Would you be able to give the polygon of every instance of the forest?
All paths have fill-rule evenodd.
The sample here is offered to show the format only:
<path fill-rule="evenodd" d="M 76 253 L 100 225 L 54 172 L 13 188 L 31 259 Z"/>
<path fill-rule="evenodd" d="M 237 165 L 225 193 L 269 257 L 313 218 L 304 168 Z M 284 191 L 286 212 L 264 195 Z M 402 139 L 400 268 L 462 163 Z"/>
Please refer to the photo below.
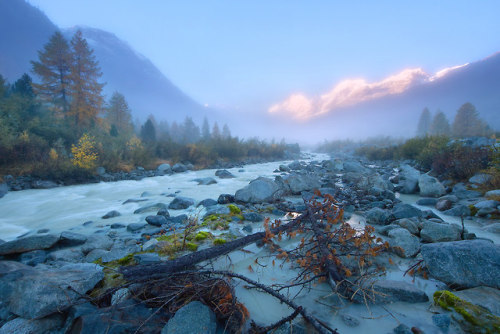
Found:
<path fill-rule="evenodd" d="M 152 169 L 162 162 L 191 162 L 198 168 L 207 167 L 221 161 L 243 161 L 247 159 L 283 159 L 286 150 L 298 150 L 298 146 L 287 145 L 283 142 L 266 142 L 256 138 L 243 140 L 232 135 L 227 123 L 220 127 L 216 121 L 210 123 L 206 117 L 200 128 L 188 115 L 181 124 L 166 120 L 156 121 L 152 114 L 143 124 L 138 120 L 132 122 L 132 113 L 123 94 L 115 91 L 107 101 L 103 93 L 105 83 L 101 82 L 102 73 L 92 50 L 81 32 L 77 31 L 69 42 L 60 32 L 54 33 L 43 49 L 38 52 L 38 59 L 31 62 L 34 79 L 26 73 L 13 83 L 8 83 L 0 73 L 0 175 L 30 175 L 52 179 L 62 179 L 93 174 L 97 166 L 102 166 L 111 171 L 129 171 L 139 166 Z"/>

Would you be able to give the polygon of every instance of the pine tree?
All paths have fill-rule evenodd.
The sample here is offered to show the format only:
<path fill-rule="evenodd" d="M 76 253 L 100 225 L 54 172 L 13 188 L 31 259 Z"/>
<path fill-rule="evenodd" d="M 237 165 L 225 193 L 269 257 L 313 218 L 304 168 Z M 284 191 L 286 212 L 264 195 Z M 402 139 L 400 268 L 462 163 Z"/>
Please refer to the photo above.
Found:
<path fill-rule="evenodd" d="M 51 103 L 57 111 L 62 111 L 65 115 L 69 109 L 70 86 L 71 82 L 70 74 L 71 68 L 71 52 L 68 43 L 61 33 L 57 31 L 52 36 L 47 44 L 45 45 L 43 50 L 38 52 L 39 61 L 32 61 L 33 72 L 41 79 L 41 84 L 33 84 L 36 93 L 47 102 Z"/>
<path fill-rule="evenodd" d="M 7 82 L 4 77 L 0 74 L 0 99 L 1 99 L 6 96 L 9 89 L 9 86 Z"/>
<path fill-rule="evenodd" d="M 428 108 L 424 108 L 420 116 L 417 128 L 417 136 L 420 137 L 424 137 L 428 135 L 429 133 L 429 129 L 431 121 L 431 116 L 429 111 Z"/>
<path fill-rule="evenodd" d="M 184 144 L 195 143 L 199 141 L 200 137 L 200 130 L 198 126 L 194 123 L 191 117 L 186 117 L 183 124 L 183 134 L 182 143 Z"/>
<path fill-rule="evenodd" d="M 430 127 L 430 134 L 434 136 L 449 136 L 450 134 L 450 125 L 445 115 L 442 111 L 438 111 L 434 117 Z"/>
<path fill-rule="evenodd" d="M 151 143 L 156 141 L 156 130 L 152 120 L 148 119 L 142 127 L 141 129 L 141 133 L 140 134 L 141 138 L 144 142 Z"/>
<path fill-rule="evenodd" d="M 224 124 L 222 132 L 222 136 L 224 139 L 228 139 L 231 138 L 231 133 L 229 128 L 227 124 Z"/>
<path fill-rule="evenodd" d="M 102 75 L 96 59 L 86 40 L 84 39 L 80 30 L 78 30 L 73 37 L 71 41 L 71 46 L 73 53 L 71 65 L 71 101 L 70 114 L 73 119 L 76 126 L 85 127 L 92 127 L 96 122 L 98 115 L 102 108 L 103 102 L 102 89 L 104 85 L 98 81 Z"/>
<path fill-rule="evenodd" d="M 12 85 L 11 90 L 13 94 L 17 94 L 28 98 L 34 98 L 35 95 L 33 90 L 32 81 L 31 77 L 27 74 L 26 73 Z"/>
<path fill-rule="evenodd" d="M 212 139 L 220 139 L 221 135 L 218 124 L 219 123 L 215 122 L 212 129 Z"/>
<path fill-rule="evenodd" d="M 205 117 L 203 121 L 201 134 L 204 141 L 210 139 L 210 129 L 208 121 L 206 117 Z"/>
<path fill-rule="evenodd" d="M 454 137 L 465 137 L 482 136 L 487 135 L 489 131 L 489 127 L 479 118 L 479 115 L 475 107 L 470 103 L 466 103 L 461 106 L 456 115 L 453 124 L 452 129 L 452 133 Z"/>
<path fill-rule="evenodd" d="M 109 102 L 106 112 L 106 117 L 109 124 L 115 126 L 118 132 L 118 133 L 123 132 L 131 131 L 132 127 L 131 118 L 131 113 L 128 104 L 125 99 L 123 95 L 117 92 L 114 92 Z"/>

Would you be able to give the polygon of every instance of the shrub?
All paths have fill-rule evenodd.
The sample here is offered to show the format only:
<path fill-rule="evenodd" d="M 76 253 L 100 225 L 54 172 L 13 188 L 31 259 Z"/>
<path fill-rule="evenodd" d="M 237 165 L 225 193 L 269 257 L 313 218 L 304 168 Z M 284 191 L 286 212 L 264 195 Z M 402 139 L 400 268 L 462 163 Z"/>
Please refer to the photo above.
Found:
<path fill-rule="evenodd" d="M 95 168 L 98 157 L 96 150 L 96 145 L 95 138 L 85 133 L 79 140 L 77 145 L 72 145 L 71 151 L 73 155 L 72 161 L 74 165 L 83 169 L 91 170 Z"/>

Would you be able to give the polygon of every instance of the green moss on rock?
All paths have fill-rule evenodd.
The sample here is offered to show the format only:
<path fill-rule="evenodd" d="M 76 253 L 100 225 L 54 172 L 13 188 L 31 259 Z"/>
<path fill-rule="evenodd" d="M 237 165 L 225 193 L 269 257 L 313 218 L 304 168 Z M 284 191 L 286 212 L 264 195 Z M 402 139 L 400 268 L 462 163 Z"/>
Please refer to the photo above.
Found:
<path fill-rule="evenodd" d="M 454 312 L 453 316 L 459 323 L 466 332 L 491 334 L 496 333 L 500 333 L 500 317 L 494 315 L 484 308 L 466 301 L 458 297 L 451 292 L 442 290 L 443 291 L 436 291 L 433 296 L 435 304 L 446 310 Z"/>
<path fill-rule="evenodd" d="M 192 251 L 197 251 L 198 247 L 197 243 L 189 242 L 185 244 L 186 249 Z"/>
<path fill-rule="evenodd" d="M 216 245 L 222 245 L 226 243 L 227 241 L 224 239 L 220 238 L 216 238 L 215 240 L 214 238 L 213 244 Z"/>
<path fill-rule="evenodd" d="M 231 214 L 236 215 L 241 214 L 241 209 L 235 205 L 233 204 L 229 204 L 228 207 L 230 211 Z"/>
<path fill-rule="evenodd" d="M 211 233 L 206 231 L 201 231 L 197 233 L 194 238 L 195 241 L 201 241 L 206 239 L 210 237 L 211 237 Z"/>

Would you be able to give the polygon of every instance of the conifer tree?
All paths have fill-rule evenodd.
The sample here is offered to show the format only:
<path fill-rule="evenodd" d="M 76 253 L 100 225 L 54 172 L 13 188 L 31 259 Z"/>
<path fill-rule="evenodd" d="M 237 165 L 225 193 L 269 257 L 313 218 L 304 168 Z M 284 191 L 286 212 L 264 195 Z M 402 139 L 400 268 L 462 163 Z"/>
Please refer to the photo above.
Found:
<path fill-rule="evenodd" d="M 70 76 L 71 66 L 71 51 L 68 43 L 61 33 L 57 30 L 52 36 L 47 44 L 45 45 L 43 50 L 38 52 L 39 61 L 32 61 L 33 72 L 41 79 L 41 83 L 33 85 L 37 94 L 47 102 L 51 103 L 57 111 L 62 111 L 65 115 L 69 109 L 70 87 L 71 80 Z"/>
<path fill-rule="evenodd" d="M 434 136 L 449 136 L 450 134 L 450 125 L 445 115 L 442 111 L 438 111 L 434 117 L 430 127 L 430 134 Z"/>
<path fill-rule="evenodd" d="M 227 124 L 224 124 L 222 132 L 222 136 L 224 139 L 228 139 L 231 138 L 231 133 L 229 128 Z"/>
<path fill-rule="evenodd" d="M 148 119 L 142 127 L 141 129 L 141 133 L 140 134 L 141 138 L 144 142 L 151 143 L 156 141 L 156 130 L 152 120 Z"/>
<path fill-rule="evenodd" d="M 453 124 L 452 129 L 452 133 L 454 137 L 463 137 L 482 136 L 487 135 L 489 131 L 489 127 L 479 118 L 479 115 L 475 107 L 470 103 L 464 103 L 457 112 Z"/>
<path fill-rule="evenodd" d="M 210 129 L 208 121 L 206 117 L 205 117 L 203 121 L 202 128 L 202 134 L 201 134 L 203 139 L 206 140 L 210 139 Z"/>
<path fill-rule="evenodd" d="M 220 139 L 221 135 L 218 124 L 219 123 L 215 122 L 212 129 L 212 139 Z"/>
<path fill-rule="evenodd" d="M 104 85 L 98 81 L 102 75 L 96 59 L 86 40 L 84 39 L 80 30 L 78 30 L 73 37 L 71 41 L 72 56 L 71 69 L 71 98 L 70 114 L 73 119 L 76 126 L 85 127 L 90 127 L 94 125 L 97 119 L 98 115 L 102 108 L 103 102 L 102 89 Z"/>
<path fill-rule="evenodd" d="M 132 129 L 131 118 L 131 113 L 127 102 L 124 96 L 118 92 L 114 92 L 109 102 L 107 110 L 106 117 L 110 125 L 114 125 L 119 133 L 122 132 L 129 131 Z"/>
<path fill-rule="evenodd" d="M 429 111 L 428 108 L 424 108 L 420 116 L 417 128 L 417 136 L 420 137 L 424 137 L 428 135 L 431 121 L 431 116 Z"/>

